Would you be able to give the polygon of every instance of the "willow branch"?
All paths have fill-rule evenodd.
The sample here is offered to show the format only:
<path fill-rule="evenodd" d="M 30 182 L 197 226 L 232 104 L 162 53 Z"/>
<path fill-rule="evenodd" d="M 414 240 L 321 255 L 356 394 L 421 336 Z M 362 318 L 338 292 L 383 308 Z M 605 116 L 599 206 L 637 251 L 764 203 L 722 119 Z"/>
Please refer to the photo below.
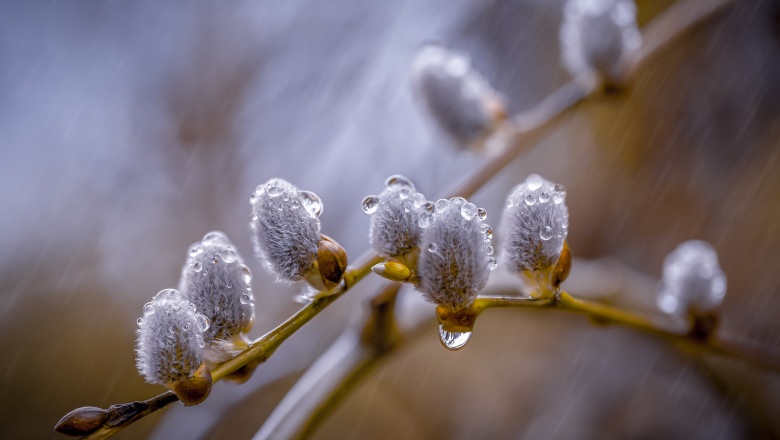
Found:
<path fill-rule="evenodd" d="M 603 304 L 578 299 L 562 291 L 558 296 L 551 298 L 534 299 L 506 296 L 477 298 L 472 306 L 474 311 L 479 314 L 490 308 L 507 307 L 563 310 L 586 315 L 596 323 L 605 324 L 614 324 L 633 328 L 685 346 L 702 350 L 710 353 L 737 359 L 774 372 L 780 372 L 780 360 L 774 354 L 766 352 L 757 347 L 750 346 L 727 339 L 703 339 L 694 337 L 687 331 L 666 327 L 652 318 L 633 312 Z"/>

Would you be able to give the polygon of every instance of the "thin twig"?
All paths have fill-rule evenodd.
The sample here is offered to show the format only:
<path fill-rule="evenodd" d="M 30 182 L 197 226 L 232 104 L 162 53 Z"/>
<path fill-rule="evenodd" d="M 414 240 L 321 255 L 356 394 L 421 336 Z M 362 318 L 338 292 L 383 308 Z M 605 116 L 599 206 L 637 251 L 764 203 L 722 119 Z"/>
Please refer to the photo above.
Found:
<path fill-rule="evenodd" d="M 477 298 L 474 303 L 473 309 L 479 314 L 490 308 L 505 307 L 563 310 L 586 315 L 596 322 L 603 324 L 615 324 L 637 329 L 671 341 L 699 349 L 703 351 L 744 361 L 765 369 L 776 372 L 780 372 L 780 360 L 771 353 L 761 351 L 757 348 L 722 339 L 701 339 L 692 337 L 687 331 L 667 328 L 647 317 L 636 313 L 607 305 L 574 298 L 566 292 L 561 292 L 557 297 L 540 299 L 526 298 L 511 296 L 487 297 Z"/>

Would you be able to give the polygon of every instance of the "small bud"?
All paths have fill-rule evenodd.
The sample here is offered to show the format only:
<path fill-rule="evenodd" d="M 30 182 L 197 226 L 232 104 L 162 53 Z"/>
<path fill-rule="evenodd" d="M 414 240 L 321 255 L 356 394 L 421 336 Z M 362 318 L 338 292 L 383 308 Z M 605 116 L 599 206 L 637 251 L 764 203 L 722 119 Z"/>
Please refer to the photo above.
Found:
<path fill-rule="evenodd" d="M 386 181 L 384 190 L 377 196 L 369 196 L 364 199 L 363 208 L 365 212 L 371 214 L 369 236 L 372 247 L 381 256 L 402 261 L 413 268 L 417 252 L 419 252 L 418 244 L 422 230 L 429 225 L 433 214 L 433 205 L 426 200 L 424 196 L 416 191 L 414 185 L 404 177 L 399 175 L 389 176 Z"/>
<path fill-rule="evenodd" d="M 602 78 L 611 82 L 620 83 L 624 75 L 624 71 L 634 53 L 641 43 L 641 35 L 636 24 L 636 7 L 633 0 L 569 0 L 564 7 L 564 18 L 560 32 L 561 50 L 564 64 L 571 74 L 590 85 Z"/>
<path fill-rule="evenodd" d="M 136 352 L 136 362 L 139 373 L 150 383 L 161 384 L 173 389 L 176 384 L 193 378 L 204 362 L 202 349 L 204 345 L 203 334 L 209 327 L 209 320 L 203 315 L 196 312 L 196 306 L 186 300 L 178 290 L 167 289 L 160 292 L 144 308 L 144 316 L 138 320 L 139 325 Z"/>
<path fill-rule="evenodd" d="M 464 54 L 452 51 L 438 44 L 429 44 L 419 50 L 412 64 L 412 79 L 414 87 L 436 122 L 443 131 L 462 146 L 476 147 L 486 138 L 499 122 L 507 117 L 503 99 L 477 71 L 472 67 L 470 58 Z"/>
<path fill-rule="evenodd" d="M 173 391 L 186 406 L 194 406 L 204 401 L 210 393 L 213 384 L 211 373 L 208 367 L 203 363 L 195 372 L 191 378 L 176 383 L 168 384 L 169 388 Z"/>
<path fill-rule="evenodd" d="M 65 435 L 74 436 L 85 436 L 90 434 L 98 429 L 107 421 L 110 415 L 108 411 L 104 409 L 95 407 L 82 407 L 74 410 L 63 416 L 55 426 L 55 431 Z"/>
<path fill-rule="evenodd" d="M 274 178 L 263 184 L 259 185 L 250 198 L 251 210 L 251 226 L 256 255 L 263 261 L 266 268 L 277 277 L 278 282 L 291 282 L 300 280 L 314 268 L 318 253 L 320 238 L 319 231 L 320 227 L 319 216 L 322 210 L 322 202 L 313 192 L 301 191 L 284 179 Z"/>
<path fill-rule="evenodd" d="M 247 346 L 246 332 L 250 330 L 254 321 L 254 306 L 255 302 L 251 288 L 251 273 L 227 236 L 219 231 L 211 231 L 201 241 L 195 243 L 189 248 L 187 260 L 183 268 L 179 284 L 179 289 L 187 300 L 196 306 L 197 310 L 208 318 L 211 324 L 204 334 L 204 340 L 207 345 L 205 352 L 206 360 L 212 364 L 221 363 L 235 356 Z"/>
<path fill-rule="evenodd" d="M 459 310 L 469 306 L 488 281 L 490 271 L 495 268 L 491 245 L 492 231 L 481 219 L 485 217 L 476 206 L 459 197 L 437 201 L 435 214 L 431 226 L 424 230 L 421 240 L 421 249 L 417 269 L 417 287 L 426 300 L 446 309 Z"/>
<path fill-rule="evenodd" d="M 551 279 L 554 266 L 561 257 L 568 230 L 568 212 L 565 202 L 566 193 L 563 187 L 545 180 L 538 175 L 532 174 L 521 184 L 515 187 L 507 199 L 501 223 L 502 240 L 501 245 L 501 256 L 505 267 L 512 272 L 523 274 L 538 290 L 536 295 L 544 295 L 550 291 L 550 287 L 557 288 L 563 279 Z M 561 277 L 568 270 L 562 265 L 556 277 Z"/>
<path fill-rule="evenodd" d="M 563 282 L 568 278 L 571 269 L 572 257 L 570 249 L 566 241 L 564 241 L 562 252 L 553 270 L 551 284 L 554 289 L 558 289 Z"/>
<path fill-rule="evenodd" d="M 398 281 L 400 282 L 409 281 L 412 276 L 412 273 L 410 269 L 404 265 L 400 263 L 392 261 L 378 264 L 372 267 L 372 271 L 378 275 L 392 281 Z"/>
<path fill-rule="evenodd" d="M 336 242 L 328 236 L 321 235 L 321 239 L 318 245 L 318 255 L 314 270 L 308 273 L 305 278 L 311 286 L 320 291 L 333 289 L 340 283 L 346 270 L 348 263 L 346 251 Z"/>
<path fill-rule="evenodd" d="M 726 276 L 719 266 L 717 254 L 713 247 L 704 241 L 692 240 L 681 244 L 665 258 L 663 265 L 663 277 L 659 285 L 660 290 L 657 302 L 660 309 L 669 314 L 685 313 L 697 316 L 704 316 L 715 312 L 721 304 L 726 292 Z"/>

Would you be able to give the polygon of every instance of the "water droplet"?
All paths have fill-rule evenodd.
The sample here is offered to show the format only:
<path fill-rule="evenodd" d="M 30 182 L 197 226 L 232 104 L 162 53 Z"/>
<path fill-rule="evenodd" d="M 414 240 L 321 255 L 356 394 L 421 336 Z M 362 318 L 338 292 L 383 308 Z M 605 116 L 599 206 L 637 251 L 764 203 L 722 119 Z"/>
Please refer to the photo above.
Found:
<path fill-rule="evenodd" d="M 491 271 L 495 270 L 497 267 L 497 262 L 495 258 L 491 256 L 487 259 L 489 271 L 490 269 Z"/>
<path fill-rule="evenodd" d="M 511 209 L 514 205 L 514 204 L 513 200 L 509 199 L 507 199 L 506 202 L 506 207 L 507 209 Z"/>
<path fill-rule="evenodd" d="M 202 264 L 198 262 L 197 262 L 193 264 L 193 271 L 197 273 L 202 271 Z"/>
<path fill-rule="evenodd" d="M 318 218 L 322 211 L 323 207 L 322 203 L 320 199 L 315 193 L 308 191 L 299 191 L 299 193 L 302 203 L 303 208 L 314 218 Z"/>
<path fill-rule="evenodd" d="M 553 195 L 553 202 L 556 204 L 560 204 L 564 201 L 566 196 L 566 192 L 562 186 L 558 185 L 557 184 L 554 188 Z"/>
<path fill-rule="evenodd" d="M 191 246 L 189 250 L 189 254 L 191 257 L 195 257 L 199 252 L 198 246 Z"/>
<path fill-rule="evenodd" d="M 433 222 L 433 217 L 434 217 L 433 213 L 426 210 L 421 212 L 420 213 L 418 217 L 418 226 L 421 228 L 426 228 L 430 227 Z"/>
<path fill-rule="evenodd" d="M 254 307 L 255 305 L 255 300 L 252 298 L 250 298 L 249 306 Z"/>
<path fill-rule="evenodd" d="M 282 200 L 286 202 L 289 201 L 289 195 L 285 193 L 282 197 Z"/>
<path fill-rule="evenodd" d="M 482 221 L 486 220 L 487 216 L 487 211 L 483 208 L 479 208 L 478 211 L 478 218 Z"/>
<path fill-rule="evenodd" d="M 281 196 L 284 190 L 282 183 L 277 179 L 271 179 L 266 183 L 265 188 L 266 191 L 269 197 L 276 197 Z"/>
<path fill-rule="evenodd" d="M 247 283 L 247 284 L 251 282 L 251 272 L 247 266 L 242 264 L 241 268 L 242 274 L 243 272 L 244 282 Z"/>
<path fill-rule="evenodd" d="M 154 305 L 150 302 L 148 302 L 143 306 L 143 310 L 144 316 L 150 315 L 154 313 Z"/>
<path fill-rule="evenodd" d="M 228 243 L 229 241 L 228 237 L 223 233 L 219 231 L 211 231 L 205 235 L 201 241 L 205 244 L 215 243 L 216 244 L 221 244 Z"/>
<path fill-rule="evenodd" d="M 229 290 L 231 288 L 233 287 L 232 283 L 227 283 L 226 286 Z"/>
<path fill-rule="evenodd" d="M 202 339 L 198 339 L 198 345 L 200 348 L 204 348 L 205 346 L 206 345 L 204 340 Z"/>
<path fill-rule="evenodd" d="M 136 321 L 139 326 L 142 325 L 143 321 L 143 318 L 141 317 L 139 317 Z"/>
<path fill-rule="evenodd" d="M 257 201 L 257 195 L 254 193 L 253 192 L 250 196 L 249 200 L 252 205 Z"/>
<path fill-rule="evenodd" d="M 548 203 L 550 199 L 550 197 L 549 193 L 545 192 L 542 192 L 539 196 L 539 202 L 543 204 Z"/>
<path fill-rule="evenodd" d="M 485 242 L 489 244 L 492 240 L 493 234 L 493 232 L 491 228 L 488 224 L 481 224 L 480 227 L 480 232 L 484 233 L 485 238 Z"/>
<path fill-rule="evenodd" d="M 260 184 L 256 187 L 254 195 L 255 194 L 258 196 L 262 195 L 265 191 L 265 184 Z"/>
<path fill-rule="evenodd" d="M 527 177 L 526 181 L 526 185 L 529 190 L 533 191 L 541 187 L 543 183 L 543 179 L 538 175 L 536 174 L 532 174 Z"/>
<path fill-rule="evenodd" d="M 461 206 L 461 215 L 467 222 L 474 218 L 477 214 L 477 206 L 472 203 L 466 203 Z"/>
<path fill-rule="evenodd" d="M 426 204 L 426 200 L 423 194 L 419 193 L 415 193 L 413 197 L 414 206 L 418 208 Z"/>
<path fill-rule="evenodd" d="M 390 187 L 401 186 L 409 187 L 413 189 L 414 185 L 405 177 L 401 175 L 396 174 L 391 176 L 386 179 L 385 183 L 385 187 L 390 188 Z"/>
<path fill-rule="evenodd" d="M 435 210 L 437 213 L 441 213 L 446 210 L 449 205 L 449 201 L 445 199 L 440 199 L 438 200 L 437 200 L 434 206 L 435 206 Z"/>
<path fill-rule="evenodd" d="M 434 253 L 438 250 L 438 246 L 434 243 L 430 243 L 427 247 L 427 250 L 430 252 Z"/>
<path fill-rule="evenodd" d="M 486 254 L 489 256 L 494 254 L 494 250 L 493 246 L 487 246 L 486 249 Z"/>
<path fill-rule="evenodd" d="M 473 332 L 451 332 L 444 330 L 443 325 L 439 324 L 439 330 L 440 340 L 445 347 L 451 350 L 457 350 L 463 347 L 469 340 Z"/>
<path fill-rule="evenodd" d="M 250 303 L 250 296 L 247 294 L 245 293 L 241 295 L 240 302 L 245 305 Z"/>
<path fill-rule="evenodd" d="M 398 195 L 401 200 L 404 200 L 408 198 L 411 194 L 411 192 L 409 188 L 405 187 L 398 191 Z"/>
<path fill-rule="evenodd" d="M 298 200 L 294 200 L 290 203 L 291 209 L 296 209 L 300 206 L 300 202 Z"/>
<path fill-rule="evenodd" d="M 198 331 L 203 332 L 204 332 L 209 329 L 210 325 L 210 321 L 209 320 L 206 316 L 202 314 L 198 314 L 196 318 L 196 323 Z"/>
<path fill-rule="evenodd" d="M 552 228 L 548 226 L 544 226 L 540 231 L 540 237 L 541 239 L 546 241 L 551 239 L 552 237 Z"/>
<path fill-rule="evenodd" d="M 191 326 L 190 323 L 185 323 L 185 326 L 184 324 L 183 329 L 185 332 L 190 330 Z"/>
<path fill-rule="evenodd" d="M 258 219 L 259 218 L 257 214 L 255 213 L 254 213 L 250 216 L 250 220 L 253 222 L 256 222 Z"/>
<path fill-rule="evenodd" d="M 238 256 L 235 251 L 231 249 L 227 249 L 221 253 L 221 256 L 224 262 L 229 264 L 234 262 L 238 260 Z"/>
<path fill-rule="evenodd" d="M 461 205 L 465 203 L 466 203 L 466 199 L 465 199 L 461 197 L 454 197 L 450 199 L 450 201 L 451 203 L 457 206 L 457 205 Z"/>
<path fill-rule="evenodd" d="M 432 214 L 435 212 L 435 207 L 434 203 L 430 202 L 426 202 L 426 203 L 422 205 L 422 210 L 423 210 Z"/>
<path fill-rule="evenodd" d="M 524 198 L 526 205 L 531 206 L 535 204 L 536 202 L 536 196 L 533 194 L 529 194 Z"/>
<path fill-rule="evenodd" d="M 363 199 L 362 203 L 362 207 L 363 211 L 367 214 L 373 214 L 377 210 L 379 203 L 379 198 L 373 195 L 369 195 Z"/>
<path fill-rule="evenodd" d="M 197 310 L 196 305 L 192 303 L 188 303 L 188 309 L 193 313 L 195 313 Z"/>

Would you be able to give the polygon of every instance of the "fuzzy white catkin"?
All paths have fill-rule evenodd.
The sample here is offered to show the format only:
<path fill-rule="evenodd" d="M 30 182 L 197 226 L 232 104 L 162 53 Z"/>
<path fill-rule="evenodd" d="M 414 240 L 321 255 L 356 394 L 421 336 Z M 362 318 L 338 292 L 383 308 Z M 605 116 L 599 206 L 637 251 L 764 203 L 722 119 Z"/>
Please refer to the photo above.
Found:
<path fill-rule="evenodd" d="M 416 191 L 414 185 L 405 177 L 398 175 L 393 175 L 386 180 L 384 190 L 377 196 L 367 196 L 363 202 L 363 210 L 371 215 L 369 238 L 373 249 L 380 255 L 387 258 L 396 258 L 401 259 L 418 247 L 420 236 L 422 229 L 419 225 L 421 212 L 433 206 L 426 201 L 425 196 Z"/>
<path fill-rule="evenodd" d="M 450 50 L 438 44 L 428 44 L 419 50 L 412 63 L 412 81 L 414 87 L 438 125 L 450 136 L 461 145 L 468 145 L 478 140 L 489 130 L 494 118 L 487 104 L 490 100 L 501 101 L 501 99 L 484 78 L 472 66 L 470 58 L 464 54 Z"/>
<path fill-rule="evenodd" d="M 449 200 L 440 199 L 435 206 L 435 213 L 431 225 L 423 230 L 421 241 L 421 252 L 418 260 L 417 287 L 427 301 L 456 310 L 468 307 L 487 283 L 490 273 L 495 267 L 495 262 L 490 245 L 492 230 L 483 221 L 486 215 L 484 210 L 478 210 L 476 206 L 461 198 L 457 197 Z"/>
<path fill-rule="evenodd" d="M 202 350 L 204 345 L 203 332 L 210 326 L 207 318 L 196 311 L 196 306 L 185 299 L 184 295 L 174 289 L 161 290 L 144 308 L 144 315 L 138 322 L 136 353 L 136 365 L 139 372 L 148 382 L 158 384 L 176 383 L 191 378 L 203 362 Z"/>
<path fill-rule="evenodd" d="M 205 343 L 210 344 L 217 340 L 226 341 L 237 337 L 252 325 L 254 314 L 254 299 L 251 288 L 251 272 L 245 264 L 226 234 L 219 231 L 213 231 L 206 234 L 201 241 L 194 243 L 189 249 L 186 263 L 183 268 L 179 284 L 179 289 L 188 301 L 196 305 L 198 311 L 211 320 L 211 325 L 204 335 Z"/>
<path fill-rule="evenodd" d="M 636 7 L 633 0 L 569 0 L 564 7 L 563 23 L 560 30 L 561 51 L 564 65 L 574 77 L 594 78 L 598 73 L 609 79 L 616 79 L 620 77 L 625 66 L 641 43 L 641 35 L 636 24 Z"/>
<path fill-rule="evenodd" d="M 565 203 L 566 193 L 562 186 L 548 181 L 533 173 L 521 184 L 516 186 L 507 198 L 500 228 L 501 237 L 500 250 L 500 258 L 505 268 L 513 272 L 542 270 L 552 267 L 559 259 L 568 230 L 568 211 Z"/>
<path fill-rule="evenodd" d="M 665 258 L 663 265 L 663 278 L 659 285 L 659 294 L 657 298 L 657 302 L 660 309 L 667 313 L 680 313 L 688 311 L 699 312 L 709 312 L 718 308 L 722 302 L 726 292 L 726 277 L 719 265 L 716 251 L 709 243 L 698 240 L 691 240 L 682 243 Z"/>
<path fill-rule="evenodd" d="M 314 193 L 300 190 L 285 180 L 277 178 L 273 178 L 264 184 L 258 185 L 256 191 L 250 196 L 251 214 L 250 224 L 256 253 L 269 271 L 276 275 L 278 281 L 291 282 L 299 280 L 312 269 L 317 258 L 320 226 L 319 218 L 322 208 L 322 203 Z"/>

